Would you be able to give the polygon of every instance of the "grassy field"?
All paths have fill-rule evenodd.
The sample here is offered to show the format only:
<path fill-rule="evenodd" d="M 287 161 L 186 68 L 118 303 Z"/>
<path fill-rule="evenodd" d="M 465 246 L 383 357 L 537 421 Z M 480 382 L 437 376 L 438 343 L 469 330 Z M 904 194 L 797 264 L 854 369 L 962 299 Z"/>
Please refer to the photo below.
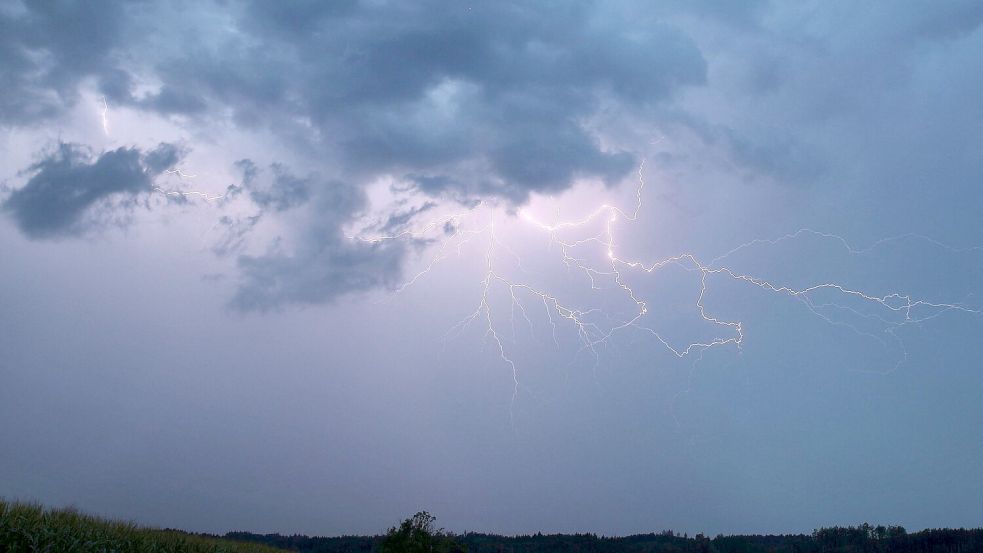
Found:
<path fill-rule="evenodd" d="M 131 523 L 108 520 L 83 514 L 71 509 L 46 509 L 36 504 L 12 503 L 0 500 L 0 553 L 41 552 L 64 553 L 78 552 L 119 553 L 137 552 L 172 553 L 274 553 L 283 551 L 265 546 L 198 536 L 180 532 L 139 527 Z"/>

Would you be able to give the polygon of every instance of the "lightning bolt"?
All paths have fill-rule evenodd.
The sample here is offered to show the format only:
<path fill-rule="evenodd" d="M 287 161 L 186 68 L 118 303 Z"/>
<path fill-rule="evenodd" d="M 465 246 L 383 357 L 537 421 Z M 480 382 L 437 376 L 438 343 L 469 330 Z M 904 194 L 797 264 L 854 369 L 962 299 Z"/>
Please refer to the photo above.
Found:
<path fill-rule="evenodd" d="M 171 197 L 177 196 L 188 197 L 199 197 L 209 202 L 221 200 L 227 196 L 223 193 L 218 195 L 194 190 L 192 191 L 168 190 L 157 186 L 153 186 L 152 191 Z"/>
<path fill-rule="evenodd" d="M 558 249 L 558 259 L 569 269 L 582 275 L 592 290 L 615 289 L 630 310 L 623 317 L 600 308 L 577 307 L 547 290 L 510 277 L 498 267 L 500 257 L 505 254 L 522 271 L 521 258 L 498 237 L 494 206 L 481 204 L 468 210 L 430 221 L 418 228 L 385 235 L 350 234 L 348 238 L 373 243 L 388 240 L 413 240 L 438 243 L 426 266 L 394 290 L 398 293 L 419 280 L 455 251 L 459 256 L 463 246 L 479 237 L 485 238 L 484 265 L 476 308 L 451 328 L 447 338 L 455 337 L 472 325 L 481 325 L 485 340 L 511 372 L 513 387 L 510 421 L 514 420 L 514 406 L 522 387 L 518 362 L 509 354 L 506 338 L 493 313 L 491 297 L 499 290 L 511 304 L 509 316 L 514 344 L 516 313 L 533 329 L 529 314 L 529 300 L 539 303 L 546 314 L 556 347 L 559 324 L 568 324 L 581 343 L 577 355 L 585 352 L 593 358 L 595 371 L 600 360 L 600 350 L 618 334 L 630 330 L 639 331 L 657 341 L 678 359 L 728 345 L 740 351 L 746 337 L 744 322 L 714 315 L 705 302 L 712 279 L 723 278 L 800 302 L 812 314 L 830 324 L 843 327 L 887 345 L 883 338 L 826 313 L 833 309 L 885 325 L 885 332 L 900 348 L 902 356 L 888 373 L 898 368 L 907 358 L 907 350 L 895 331 L 904 326 L 924 322 L 951 311 L 979 315 L 980 309 L 957 303 L 933 301 L 898 292 L 877 294 L 835 282 L 818 282 L 798 288 L 730 268 L 723 263 L 738 252 L 760 245 L 770 246 L 808 236 L 833 241 L 851 255 L 862 255 L 889 242 L 916 239 L 957 254 L 977 250 L 981 247 L 957 249 L 923 235 L 905 234 L 879 240 L 866 248 L 856 248 L 839 235 L 804 228 L 777 238 L 751 240 L 705 262 L 693 253 L 683 253 L 655 260 L 627 258 L 620 253 L 618 237 L 624 223 L 635 223 L 643 212 L 644 162 L 638 167 L 634 206 L 625 209 L 605 202 L 579 218 L 547 224 L 522 208 L 516 218 L 547 237 L 550 246 Z M 700 286 L 694 302 L 695 313 L 719 333 L 711 339 L 675 344 L 645 321 L 650 309 L 645 296 L 631 285 L 631 274 L 652 274 L 668 267 L 677 267 L 695 275 Z M 866 306 L 863 310 L 833 301 L 817 300 L 825 294 Z M 599 231 L 572 239 L 565 235 L 588 228 L 601 222 Z M 590 260 L 581 250 L 595 248 L 603 261 Z M 435 230 L 452 228 L 442 236 L 433 236 Z"/>
<path fill-rule="evenodd" d="M 164 172 L 167 174 L 174 174 L 183 179 L 185 178 L 192 179 L 198 176 L 195 174 L 190 174 L 184 173 L 179 169 L 169 169 Z"/>
<path fill-rule="evenodd" d="M 102 96 L 101 99 L 102 106 L 101 115 L 101 121 L 102 127 L 106 136 L 110 135 L 109 134 L 109 128 L 108 115 L 109 107 L 105 96 Z"/>
<path fill-rule="evenodd" d="M 184 191 L 173 189 L 165 189 L 158 186 L 153 186 L 152 191 L 159 193 L 163 195 L 172 197 L 179 196 L 186 198 L 191 197 L 199 197 L 208 202 L 218 201 L 225 198 L 227 194 L 212 194 L 197 190 Z M 194 179 L 198 175 L 185 173 L 178 169 L 169 169 L 164 172 L 170 175 L 175 175 L 182 179 Z"/>

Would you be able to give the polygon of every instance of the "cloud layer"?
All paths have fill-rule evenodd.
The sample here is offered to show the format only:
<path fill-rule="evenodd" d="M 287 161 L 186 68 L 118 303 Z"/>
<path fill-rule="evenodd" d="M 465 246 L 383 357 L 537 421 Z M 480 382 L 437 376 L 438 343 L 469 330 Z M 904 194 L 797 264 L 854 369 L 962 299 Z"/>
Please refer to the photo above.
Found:
<path fill-rule="evenodd" d="M 294 253 L 242 258 L 244 285 L 236 297 L 239 305 L 265 305 L 278 301 L 323 301 L 345 291 L 375 286 L 394 279 L 401 257 L 388 247 L 341 244 L 339 225 L 364 206 L 363 189 L 380 178 L 396 178 L 425 195 L 467 202 L 490 197 L 521 204 L 534 192 L 558 193 L 582 178 L 616 184 L 638 163 L 637 153 L 603 141 L 593 122 L 606 106 L 648 107 L 670 100 L 682 86 L 704 84 L 707 65 L 692 40 L 669 25 L 638 25 L 595 2 L 498 3 L 476 4 L 357 2 L 278 4 L 259 2 L 195 7 L 196 16 L 177 21 L 154 5 L 128 5 L 106 2 L 96 6 L 27 3 L 0 14 L 0 28 L 7 30 L 0 51 L 7 72 L 1 124 L 28 125 L 54 119 L 78 101 L 80 88 L 90 81 L 111 104 L 168 117 L 193 118 L 201 133 L 215 124 L 268 131 L 308 153 L 324 177 L 319 180 L 289 176 L 283 165 L 273 161 L 273 183 L 263 188 L 255 178 L 256 166 L 242 161 L 243 187 L 260 212 L 276 213 L 303 205 L 323 211 L 307 219 L 320 221 L 300 231 L 305 237 Z M 80 217 L 96 200 L 112 192 L 136 192 L 150 183 L 133 149 L 107 153 L 90 167 L 76 148 L 64 151 L 30 169 L 39 173 L 7 202 L 23 232 L 35 238 L 62 236 L 81 230 Z M 339 197 L 360 199 L 339 209 Z M 414 212 L 394 215 L 392 221 L 412 219 Z M 341 283 L 331 275 L 358 275 Z"/>
<path fill-rule="evenodd" d="M 704 83 L 707 65 L 690 39 L 667 25 L 634 27 L 588 2 L 472 5 L 362 3 L 298 4 L 275 6 L 259 2 L 241 5 L 219 18 L 227 25 L 200 36 L 190 31 L 180 51 L 168 47 L 167 33 L 157 30 L 142 38 L 136 34 L 155 14 L 147 7 L 101 5 L 98 9 L 56 9 L 47 4 L 27 4 L 23 13 L 3 16 L 2 25 L 10 31 L 2 52 L 15 87 L 7 88 L 5 120 L 16 123 L 55 115 L 58 107 L 71 103 L 80 79 L 95 76 L 100 90 L 111 102 L 171 115 L 195 115 L 229 109 L 237 124 L 265 126 L 284 131 L 305 125 L 307 140 L 329 150 L 345 173 L 358 176 L 385 173 L 426 175 L 444 184 L 424 191 L 492 195 L 523 201 L 530 191 L 560 191 L 578 176 L 613 182 L 627 173 L 636 161 L 630 152 L 604 148 L 589 123 L 604 101 L 639 106 L 655 104 L 670 98 L 680 86 Z M 139 76 L 150 74 L 158 84 L 155 91 L 136 91 Z M 201 25 L 211 21 L 205 7 Z"/>
<path fill-rule="evenodd" d="M 271 247 L 241 259 L 243 282 L 235 302 L 247 306 L 336 298 L 327 289 L 354 290 L 394 280 L 402 254 L 342 242 L 340 229 L 368 207 L 367 190 L 381 181 L 395 182 L 430 201 L 472 203 L 481 198 L 521 205 L 533 194 L 559 194 L 581 179 L 610 184 L 621 182 L 652 150 L 653 136 L 669 137 L 653 164 L 700 194 L 675 191 L 680 209 L 705 211 L 704 194 L 742 194 L 710 179 L 827 188 L 885 208 L 917 213 L 913 203 L 893 207 L 880 198 L 898 181 L 908 186 L 946 175 L 946 202 L 965 193 L 981 167 L 971 99 L 983 91 L 983 82 L 968 71 L 983 14 L 976 2 L 951 2 L 926 15 L 920 8 L 881 5 L 861 10 L 846 2 L 813 12 L 796 5 L 776 3 L 665 2 L 655 6 L 630 2 L 514 2 L 470 3 L 361 1 L 273 4 L 268 2 L 200 3 L 178 12 L 150 2 L 136 4 L 108 1 L 87 4 L 19 2 L 0 9 L 0 125 L 12 130 L 59 124 L 86 93 L 104 96 L 112 106 L 177 124 L 191 136 L 190 147 L 214 142 L 233 159 L 249 159 L 225 170 L 245 173 L 241 184 L 255 211 L 220 215 L 220 224 L 235 235 L 217 249 L 229 255 L 260 220 L 280 220 L 298 241 L 289 248 Z M 92 162 L 79 146 L 67 149 L 25 170 L 30 177 L 5 204 L 23 231 L 33 238 L 65 237 L 85 229 L 84 215 L 109 193 L 134 194 L 148 184 L 142 144 L 114 150 Z M 291 152 L 293 160 L 271 159 L 234 141 L 238 132 L 260 134 Z M 400 208 L 389 215 L 392 231 L 426 211 Z M 345 262 L 367 274 L 336 287 L 328 275 L 346 273 Z M 359 199 L 337 209 L 338 195 Z M 941 80 L 960 84 L 944 89 L 932 84 Z"/>

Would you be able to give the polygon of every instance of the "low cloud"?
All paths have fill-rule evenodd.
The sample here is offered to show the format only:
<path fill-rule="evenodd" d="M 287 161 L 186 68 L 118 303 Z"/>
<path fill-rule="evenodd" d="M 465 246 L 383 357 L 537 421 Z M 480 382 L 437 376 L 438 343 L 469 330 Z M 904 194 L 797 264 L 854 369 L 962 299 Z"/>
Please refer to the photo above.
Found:
<path fill-rule="evenodd" d="M 85 232 L 93 223 L 86 216 L 102 201 L 114 196 L 132 198 L 151 191 L 154 178 L 177 163 L 183 153 L 175 145 L 163 143 L 151 151 L 143 152 L 137 148 L 119 148 L 94 157 L 90 150 L 78 144 L 59 143 L 57 147 L 42 159 L 29 167 L 27 171 L 31 176 L 24 186 L 13 191 L 2 205 L 4 211 L 8 212 L 22 232 L 31 239 L 45 239 L 75 236 Z"/>
<path fill-rule="evenodd" d="M 238 161 L 235 165 L 243 173 L 242 186 L 249 194 L 250 199 L 261 208 L 282 211 L 305 204 L 309 200 L 314 182 L 313 176 L 303 177 L 294 176 L 282 163 L 270 164 L 269 171 L 271 178 L 264 178 L 259 168 L 249 158 Z"/>
<path fill-rule="evenodd" d="M 232 302 L 233 307 L 246 311 L 267 311 L 285 305 L 307 305 L 325 303 L 347 294 L 383 287 L 391 287 L 398 282 L 406 249 L 404 244 L 394 242 L 373 244 L 355 243 L 331 237 L 318 245 L 311 245 L 294 254 L 273 253 L 261 256 L 241 256 L 238 261 L 240 283 Z"/>
<path fill-rule="evenodd" d="M 367 199 L 361 187 L 340 181 L 327 180 L 319 182 L 306 214 L 311 220 L 299 224 L 300 235 L 288 252 L 277 242 L 267 253 L 260 255 L 242 255 L 237 259 L 240 281 L 231 305 L 238 309 L 266 311 L 288 304 L 315 304 L 329 302 L 345 294 L 394 285 L 400 275 L 408 241 L 369 243 L 350 239 L 344 235 L 343 228 L 367 207 Z M 279 165 L 278 176 L 290 175 L 289 170 Z M 264 204 L 266 209 L 277 211 L 276 202 Z M 309 182 L 319 181 L 318 175 L 310 175 Z"/>

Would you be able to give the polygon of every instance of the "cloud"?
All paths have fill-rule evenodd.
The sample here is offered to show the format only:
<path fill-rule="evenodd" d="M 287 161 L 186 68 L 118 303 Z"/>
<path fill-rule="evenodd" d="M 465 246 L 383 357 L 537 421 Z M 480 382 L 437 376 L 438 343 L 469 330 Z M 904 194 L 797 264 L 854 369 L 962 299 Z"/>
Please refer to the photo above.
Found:
<path fill-rule="evenodd" d="M 234 165 L 243 172 L 242 186 L 249 194 L 251 200 L 261 208 L 282 211 L 304 204 L 309 200 L 313 183 L 313 177 L 300 178 L 294 175 L 281 163 L 274 163 L 269 166 L 273 176 L 272 180 L 266 180 L 260 179 L 260 171 L 250 159 L 242 159 Z"/>
<path fill-rule="evenodd" d="M 238 309 L 265 311 L 289 304 L 317 304 L 329 302 L 347 294 L 382 287 L 391 287 L 398 281 L 406 248 L 398 243 L 365 244 L 346 242 L 332 237 L 316 247 L 310 247 L 291 255 L 277 253 L 260 256 L 241 256 L 238 261 L 241 281 L 231 304 Z"/>
<path fill-rule="evenodd" d="M 29 167 L 28 172 L 32 175 L 24 186 L 13 191 L 2 205 L 3 210 L 9 213 L 23 233 L 34 240 L 72 236 L 82 233 L 91 226 L 85 217 L 101 201 L 116 195 L 130 198 L 150 192 L 154 177 L 171 167 L 180 159 L 182 152 L 175 145 L 163 143 L 153 150 L 145 153 L 136 148 L 121 148 L 103 153 L 94 159 L 90 150 L 78 144 L 59 143 L 57 147 L 45 157 Z"/>
<path fill-rule="evenodd" d="M 559 194 L 581 179 L 613 184 L 624 180 L 646 154 L 674 160 L 673 179 L 703 192 L 746 182 L 831 192 L 852 182 L 885 189 L 901 179 L 924 181 L 952 172 L 953 194 L 965 194 L 978 171 L 979 134 L 972 125 L 981 81 L 968 70 L 978 47 L 983 11 L 974 1 L 951 2 L 933 11 L 887 4 L 857 11 L 852 4 L 834 2 L 820 11 L 780 2 L 667 1 L 661 3 L 580 1 L 462 3 L 363 1 L 273 3 L 258 1 L 190 4 L 182 15 L 154 3 L 24 3 L 0 7 L 0 125 L 18 127 L 53 121 L 93 86 L 116 108 L 160 115 L 199 139 L 222 146 L 243 172 L 242 191 L 262 214 L 224 214 L 229 243 L 215 249 L 230 256 L 258 226 L 285 224 L 306 243 L 292 249 L 242 258 L 243 285 L 255 305 L 334 298 L 314 277 L 319 273 L 339 291 L 360 288 L 340 283 L 340 275 L 365 273 L 359 282 L 386 283 L 405 246 L 371 248 L 346 242 L 337 229 L 354 215 L 325 201 L 343 189 L 363 203 L 368 186 L 396 181 L 420 196 L 413 205 L 450 200 L 470 205 L 483 198 L 521 205 L 533 194 Z M 31 237 L 68 236 L 80 229 L 104 188 L 93 186 L 71 201 L 51 193 L 54 171 L 38 165 L 33 179 L 4 204 Z M 379 216 L 380 224 L 407 225 L 423 211 L 397 209 Z M 232 138 L 237 132 L 277 142 L 290 156 Z M 159 159 L 139 153 L 140 165 L 153 171 L 173 160 L 162 151 Z M 61 155 L 63 166 L 98 164 L 75 153 Z M 378 256 L 379 278 L 369 278 L 370 257 Z M 667 136 L 664 147 L 649 147 L 652 134 Z M 42 201 L 61 202 L 46 216 Z M 275 161 L 289 158 L 294 172 Z"/>
<path fill-rule="evenodd" d="M 692 41 L 670 25 L 648 22 L 639 24 L 594 2 L 525 4 L 512 2 L 449 6 L 434 2 L 403 4 L 354 2 L 271 5 L 259 2 L 235 5 L 206 33 L 186 33 L 196 56 L 174 55 L 165 47 L 146 56 L 158 89 L 138 94 L 127 74 L 108 72 L 100 85 L 134 108 L 206 120 L 224 112 L 241 128 L 267 128 L 287 140 L 304 142 L 298 150 L 327 152 L 312 164 L 331 177 L 296 176 L 277 163 L 262 171 L 250 159 L 239 163 L 245 192 L 264 214 L 303 208 L 308 215 L 291 222 L 305 243 L 293 249 L 240 258 L 241 286 L 233 303 L 242 308 L 269 309 L 279 303 L 318 303 L 348 292 L 391 283 L 398 275 L 406 244 L 355 244 L 341 236 L 340 227 L 364 201 L 364 189 L 382 176 L 416 184 L 418 194 L 462 202 L 491 197 L 519 204 L 535 192 L 559 193 L 583 177 L 613 184 L 625 177 L 638 163 L 637 153 L 605 143 L 591 122 L 606 105 L 654 106 L 671 100 L 682 88 L 706 82 L 706 62 Z M 422 211 L 394 212 L 388 221 L 404 225 Z M 357 201 L 346 210 L 336 203 L 341 190 Z M 235 245 L 255 225 L 237 225 Z"/>
<path fill-rule="evenodd" d="M 315 188 L 318 192 L 308 207 L 310 220 L 301 225 L 301 235 L 290 252 L 282 251 L 279 243 L 262 256 L 244 255 L 238 257 L 239 285 L 231 304 L 237 309 L 266 311 L 287 304 L 315 304 L 328 302 L 346 294 L 381 287 L 392 286 L 398 280 L 409 241 L 392 241 L 372 244 L 348 239 L 342 229 L 368 205 L 366 195 L 360 187 L 340 181 L 325 181 Z M 267 209 L 277 210 L 275 203 L 268 203 Z M 310 181 L 318 180 L 317 175 L 311 175 Z M 284 174 L 289 174 L 287 169 L 280 167 Z"/>
<path fill-rule="evenodd" d="M 243 217 L 235 217 L 228 215 L 222 215 L 214 226 L 222 228 L 211 248 L 212 252 L 219 257 L 224 257 L 237 252 L 245 245 L 246 239 L 262 218 L 262 214 Z"/>
<path fill-rule="evenodd" d="M 589 122 L 605 101 L 643 107 L 669 100 L 682 87 L 706 82 L 706 63 L 691 40 L 667 24 L 636 25 L 592 2 L 463 4 L 451 6 L 430 2 L 404 4 L 348 2 L 328 5 L 304 3 L 272 7 L 264 1 L 244 5 L 230 21 L 234 34 L 208 33 L 199 56 L 156 59 L 156 76 L 162 83 L 160 91 L 132 100 L 142 107 L 168 113 L 198 114 L 205 105 L 230 110 L 239 125 L 270 127 L 286 136 L 297 137 L 298 121 L 308 128 L 309 143 L 329 151 L 339 175 L 359 184 L 380 175 L 423 175 L 463 186 L 450 192 L 484 194 L 523 203 L 531 191 L 562 191 L 577 178 L 594 178 L 611 183 L 625 176 L 637 162 L 634 153 L 604 146 Z M 477 190 L 468 182 L 482 181 Z"/>
<path fill-rule="evenodd" d="M 57 116 L 78 99 L 80 82 L 91 75 L 112 82 L 126 77 L 116 67 L 113 54 L 123 35 L 129 11 L 115 2 L 97 0 L 92 2 L 35 2 L 13 3 L 0 11 L 0 79 L 4 83 L 0 90 L 0 125 L 30 124 Z"/>
<path fill-rule="evenodd" d="M 466 203 L 490 197 L 521 204 L 534 192 L 557 193 L 582 177 L 616 184 L 638 163 L 637 153 L 605 143 L 592 122 L 607 105 L 652 106 L 671 100 L 681 88 L 706 82 L 706 63 L 692 40 L 671 26 L 651 21 L 637 22 L 600 2 L 389 3 L 352 1 L 275 4 L 263 1 L 193 6 L 194 14 L 175 22 L 172 12 L 152 5 L 31 3 L 0 12 L 0 57 L 8 86 L 0 93 L 1 123 L 24 126 L 57 115 L 73 104 L 90 81 L 115 106 L 177 117 L 205 131 L 214 124 L 269 130 L 310 155 L 311 166 L 329 177 L 297 176 L 275 162 L 262 171 L 251 160 L 240 161 L 244 190 L 263 215 L 304 208 L 306 215 L 291 223 L 306 242 L 290 252 L 240 258 L 243 284 L 235 303 L 264 309 L 279 301 L 310 303 L 329 300 L 344 292 L 385 284 L 397 274 L 405 245 L 350 244 L 339 229 L 365 201 L 365 188 L 383 177 L 416 184 L 417 194 Z M 34 238 L 74 235 L 85 228 L 85 214 L 100 200 L 112 194 L 134 194 L 149 187 L 153 174 L 175 163 L 177 152 L 117 150 L 92 161 L 79 147 L 67 146 L 30 169 L 36 174 L 4 204 L 25 234 Z M 233 234 L 223 253 L 235 251 L 259 220 L 234 216 L 221 225 Z M 392 225 L 404 225 L 421 212 L 412 210 L 391 215 Z"/>

